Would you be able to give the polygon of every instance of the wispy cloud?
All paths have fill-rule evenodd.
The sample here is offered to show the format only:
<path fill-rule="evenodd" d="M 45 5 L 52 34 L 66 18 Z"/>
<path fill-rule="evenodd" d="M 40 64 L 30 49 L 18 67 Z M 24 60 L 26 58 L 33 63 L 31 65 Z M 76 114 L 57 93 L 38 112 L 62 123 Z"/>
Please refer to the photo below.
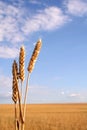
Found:
<path fill-rule="evenodd" d="M 62 80 L 64 78 L 60 76 L 56 76 L 55 75 L 54 80 L 59 81 L 57 80 Z"/>
<path fill-rule="evenodd" d="M 21 43 L 25 41 L 30 34 L 38 31 L 42 31 L 53 30 L 62 26 L 66 23 L 67 23 L 69 19 L 67 15 L 64 14 L 60 8 L 52 6 L 53 7 L 48 7 L 38 11 L 38 10 L 30 16 L 29 13 L 26 12 L 30 12 L 29 8 L 26 7 L 24 3 L 24 1 L 18 1 L 18 6 L 15 1 L 12 4 L 4 2 L 5 1 L 0 1 L 0 58 L 14 58 L 18 56 L 18 48 L 15 47 L 13 43 L 12 46 L 12 47 L 4 45 L 2 45 L 2 42 L 17 43 Z M 32 2 L 34 4 L 40 4 L 40 2 L 33 0 L 34 1 L 29 1 Z"/>
<path fill-rule="evenodd" d="M 56 6 L 52 6 L 46 7 L 40 10 L 36 9 L 36 10 L 31 16 L 30 10 L 23 1 L 19 1 L 18 6 L 17 3 L 15 7 L 15 3 L 17 2 L 13 2 L 13 4 L 8 3 L 3 1 L 0 1 L 0 42 L 7 41 L 11 43 L 19 43 L 25 41 L 27 37 L 29 37 L 30 34 L 39 31 L 48 31 L 60 28 L 62 26 L 70 20 L 69 16 L 63 12 L 62 8 L 60 8 Z M 65 5 L 69 14 L 72 14 L 77 16 L 81 16 L 85 14 L 87 14 L 87 2 L 84 0 L 65 0 Z M 32 0 L 31 3 L 35 4 L 39 4 L 41 3 L 35 0 Z M 22 2 L 23 2 L 23 4 L 21 4 Z"/>
<path fill-rule="evenodd" d="M 23 22 L 23 17 L 22 19 L 23 11 L 22 12 L 21 8 L 18 8 L 12 5 L 8 4 L 4 2 L 1 2 L 0 0 L 0 41 L 4 41 L 4 40 L 12 42 L 22 42 L 24 39 L 24 35 L 22 33 L 20 26 Z"/>
<path fill-rule="evenodd" d="M 67 8 L 68 13 L 76 16 L 82 16 L 86 14 L 87 14 L 87 1 L 85 0 L 66 0 L 65 5 Z"/>
<path fill-rule="evenodd" d="M 72 93 L 68 96 L 71 97 L 80 97 L 80 94 L 78 93 Z"/>
<path fill-rule="evenodd" d="M 22 31 L 26 34 L 28 34 L 32 32 L 44 30 L 52 30 L 58 28 L 62 26 L 67 22 L 68 22 L 69 19 L 67 15 L 64 15 L 61 9 L 57 7 L 50 7 L 46 8 L 42 11 L 43 10 L 39 11 L 39 13 L 35 15 L 30 19 L 30 18 L 27 19 L 23 28 L 22 27 Z"/>
<path fill-rule="evenodd" d="M 12 93 L 10 92 L 5 93 L 7 92 L 2 92 L 4 93 L 0 93 L 0 98 L 10 98 L 12 95 Z"/>
<path fill-rule="evenodd" d="M 10 88 L 12 84 L 11 82 L 12 82 L 10 78 L 6 76 L 2 75 L 0 77 L 0 89 L 1 87 L 4 91 L 6 87 L 7 88 Z M 4 89 L 4 87 L 5 87 L 5 88 Z"/>
<path fill-rule="evenodd" d="M 66 93 L 63 91 L 61 91 L 61 95 L 64 95 Z"/>
<path fill-rule="evenodd" d="M 0 100 L 1 98 L 0 103 L 3 103 L 4 99 L 6 104 L 7 102 L 8 104 L 8 98 L 10 103 L 11 102 L 11 98 L 12 92 L 11 93 L 12 87 L 12 82 L 10 77 L 6 76 L 3 76 L 5 75 L 0 73 Z"/>
<path fill-rule="evenodd" d="M 13 58 L 17 57 L 19 52 L 18 49 L 13 47 L 11 48 L 7 46 L 0 46 L 0 57 L 3 58 Z"/>
<path fill-rule="evenodd" d="M 14 6 L 14 2 L 13 4 L 8 3 L 8 4 L 4 2 L 0 1 L 0 42 L 4 41 L 8 41 L 14 43 L 12 42 L 16 43 L 23 42 L 30 33 L 38 31 L 48 30 L 52 30 L 60 27 L 66 23 L 69 19 L 67 15 L 64 14 L 60 8 L 52 6 L 38 11 L 38 9 L 35 14 L 30 15 L 26 12 L 30 12 L 29 8 L 25 7 L 25 4 L 19 7 L 18 5 Z M 39 3 L 35 0 L 33 1 L 33 3 Z"/>
<path fill-rule="evenodd" d="M 29 3 L 34 4 L 40 5 L 42 3 L 40 1 L 34 0 L 29 0 Z"/>

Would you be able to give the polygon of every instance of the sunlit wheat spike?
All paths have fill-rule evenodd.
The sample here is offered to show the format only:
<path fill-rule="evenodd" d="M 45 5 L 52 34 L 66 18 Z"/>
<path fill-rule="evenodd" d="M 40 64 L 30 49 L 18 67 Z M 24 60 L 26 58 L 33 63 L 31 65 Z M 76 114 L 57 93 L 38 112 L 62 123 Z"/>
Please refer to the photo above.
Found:
<path fill-rule="evenodd" d="M 22 81 L 24 80 L 25 76 L 24 68 L 25 56 L 25 50 L 23 45 L 20 49 L 19 62 L 19 76 Z"/>
<path fill-rule="evenodd" d="M 17 78 L 17 65 L 16 61 L 14 60 L 12 67 L 12 73 L 13 77 L 12 90 L 12 99 L 14 102 L 15 103 L 16 103 L 18 99 L 18 95 L 17 84 L 16 78 Z M 16 77 L 15 77 L 15 76 L 16 76 Z"/>
<path fill-rule="evenodd" d="M 14 64 L 13 65 L 15 66 L 16 76 L 17 74 L 17 79 L 19 79 L 18 67 L 18 65 L 16 61 L 14 59 Z"/>
<path fill-rule="evenodd" d="M 39 40 L 38 41 L 35 47 L 32 55 L 28 66 L 28 71 L 31 73 L 34 67 L 36 61 L 41 48 L 42 44 L 41 39 Z"/>
<path fill-rule="evenodd" d="M 12 99 L 16 104 L 17 101 L 17 93 L 13 92 Z"/>

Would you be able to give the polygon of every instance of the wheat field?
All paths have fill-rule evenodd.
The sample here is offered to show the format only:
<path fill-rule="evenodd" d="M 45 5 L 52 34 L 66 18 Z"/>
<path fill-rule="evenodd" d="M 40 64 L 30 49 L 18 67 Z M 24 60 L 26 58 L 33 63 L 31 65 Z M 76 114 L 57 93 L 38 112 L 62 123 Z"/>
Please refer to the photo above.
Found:
<path fill-rule="evenodd" d="M 26 117 L 25 130 L 87 130 L 87 104 L 43 104 L 33 105 L 29 104 L 28 106 L 27 104 Z M 0 105 L 0 130 L 14 130 L 14 116 L 15 118 L 14 111 L 14 105 Z"/>

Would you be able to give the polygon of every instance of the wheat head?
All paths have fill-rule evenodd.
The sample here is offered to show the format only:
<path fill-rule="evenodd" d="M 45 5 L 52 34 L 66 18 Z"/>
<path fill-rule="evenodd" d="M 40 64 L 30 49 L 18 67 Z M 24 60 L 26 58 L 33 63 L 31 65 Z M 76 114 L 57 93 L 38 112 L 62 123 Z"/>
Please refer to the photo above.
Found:
<path fill-rule="evenodd" d="M 20 49 L 19 62 L 19 76 L 22 81 L 24 80 L 25 76 L 24 68 L 25 56 L 25 50 L 23 45 Z"/>
<path fill-rule="evenodd" d="M 14 102 L 15 103 L 16 103 L 18 99 L 18 95 L 17 84 L 16 78 L 19 76 L 17 76 L 18 72 L 18 67 L 16 66 L 18 66 L 15 60 L 14 61 L 12 67 L 12 72 L 13 78 L 12 91 L 12 99 Z"/>
<path fill-rule="evenodd" d="M 35 47 L 32 55 L 30 61 L 28 65 L 28 68 L 27 68 L 30 73 L 31 73 L 34 67 L 36 61 L 41 48 L 42 44 L 41 39 L 39 40 L 38 41 Z"/>

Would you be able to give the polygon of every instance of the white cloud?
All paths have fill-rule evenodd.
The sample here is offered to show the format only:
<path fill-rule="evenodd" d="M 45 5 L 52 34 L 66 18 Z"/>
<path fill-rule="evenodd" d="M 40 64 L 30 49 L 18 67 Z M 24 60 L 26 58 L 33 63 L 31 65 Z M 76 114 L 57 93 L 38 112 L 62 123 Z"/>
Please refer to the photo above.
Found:
<path fill-rule="evenodd" d="M 64 95 L 66 93 L 63 91 L 61 91 L 61 95 Z"/>
<path fill-rule="evenodd" d="M 6 76 L 1 73 L 0 74 L 0 100 L 1 98 L 0 103 L 3 103 L 3 100 L 6 99 L 6 100 L 5 104 L 7 102 L 8 104 L 8 99 L 12 100 L 11 99 L 12 91 L 11 93 L 12 89 L 12 79 L 10 77 Z"/>
<path fill-rule="evenodd" d="M 73 93 L 68 96 L 72 97 L 80 97 L 80 94 L 78 93 Z"/>
<path fill-rule="evenodd" d="M 41 2 L 36 0 L 29 0 L 29 3 L 33 4 L 37 4 L 37 5 L 41 4 Z"/>
<path fill-rule="evenodd" d="M 0 89 L 1 87 L 4 91 L 5 89 L 6 88 L 7 88 L 11 87 L 12 83 L 11 79 L 10 78 L 3 75 L 1 75 L 0 78 Z"/>
<path fill-rule="evenodd" d="M 0 93 L 0 98 L 8 98 L 12 96 L 12 93 L 10 92 L 2 92 L 4 93 Z"/>
<path fill-rule="evenodd" d="M 22 29 L 25 34 L 28 34 L 32 32 L 38 31 L 41 30 L 39 31 L 44 30 L 52 30 L 60 27 L 66 23 L 69 19 L 68 16 L 64 15 L 61 9 L 60 9 L 56 7 L 48 7 L 50 8 L 46 8 L 42 11 L 39 11 L 39 13 L 35 15 L 31 18 L 28 18 L 25 23 L 25 25 Z"/>
<path fill-rule="evenodd" d="M 67 15 L 65 15 L 61 9 L 57 7 L 54 7 L 54 6 L 43 9 L 39 11 L 37 9 L 36 13 L 31 15 L 29 12 L 30 12 L 29 8 L 25 7 L 25 4 L 21 5 L 20 3 L 22 2 L 19 2 L 20 6 L 15 5 L 13 1 L 13 4 L 8 3 L 8 4 L 4 2 L 0 1 L 0 42 L 5 41 L 7 41 L 11 43 L 18 43 L 22 42 L 26 39 L 27 35 L 29 38 L 29 34 L 37 31 L 50 30 L 52 30 L 60 27 L 66 23 L 69 19 Z M 35 0 L 33 1 L 33 3 L 39 3 Z"/>
<path fill-rule="evenodd" d="M 3 58 L 13 58 L 17 57 L 19 53 L 18 49 L 13 47 L 14 48 L 10 48 L 6 46 L 0 46 L 0 57 Z"/>
<path fill-rule="evenodd" d="M 23 11 L 19 8 L 16 7 L 12 5 L 6 4 L 5 2 L 1 2 L 0 0 L 0 41 L 4 41 L 4 40 L 12 42 L 22 42 L 24 39 L 24 35 L 23 35 L 21 30 L 20 27 L 21 23 L 23 22 L 22 15 L 23 15 L 22 13 Z"/>
<path fill-rule="evenodd" d="M 38 11 L 37 9 L 36 12 L 37 13 L 29 14 L 31 13 L 29 9 L 30 8 L 25 7 L 25 4 L 21 5 L 21 2 L 17 3 L 21 6 L 15 6 L 15 2 L 11 3 L 13 4 L 2 2 L 4 1 L 0 1 L 0 42 L 5 41 L 7 41 L 11 43 L 18 43 L 22 42 L 27 38 L 25 37 L 29 37 L 29 34 L 34 32 L 41 31 L 48 31 L 53 30 L 59 28 L 69 21 L 70 19 L 68 15 L 65 15 L 63 11 L 59 8 L 55 6 L 51 6 Z M 87 2 L 84 0 L 66 0 L 66 4 L 65 4 L 67 8 L 68 12 L 69 13 L 78 16 L 76 15 L 81 16 L 85 14 L 87 14 Z M 34 1 L 29 1 L 35 4 L 39 4 L 40 2 L 33 0 Z M 23 2 L 24 4 L 24 1 Z"/>
<path fill-rule="evenodd" d="M 3 41 L 13 43 L 23 42 L 25 39 L 25 37 L 29 36 L 30 33 L 38 31 L 48 30 L 52 30 L 60 27 L 66 23 L 69 19 L 68 16 L 64 15 L 61 9 L 57 7 L 53 7 L 45 8 L 45 9 L 38 12 L 31 17 L 23 12 L 27 11 L 25 12 L 29 12 L 29 9 L 25 9 L 25 7 L 19 6 L 21 7 L 14 6 L 14 4 L 11 4 L 11 5 L 4 2 L 0 1 L 0 42 L 2 43 Z M 13 46 L 13 48 L 9 47 L 4 45 L 5 46 L 0 46 L 0 57 L 3 58 L 13 58 L 17 57 L 18 53 L 18 49 Z M 38 2 L 34 0 L 33 2 L 35 3 Z"/>
<path fill-rule="evenodd" d="M 87 1 L 83 0 L 66 0 L 65 4 L 68 10 L 68 13 L 76 16 L 82 16 L 86 14 L 87 14 Z"/>
<path fill-rule="evenodd" d="M 57 76 L 53 78 L 55 79 L 53 80 L 59 81 L 57 80 L 62 80 L 64 78 L 62 77 Z"/>

